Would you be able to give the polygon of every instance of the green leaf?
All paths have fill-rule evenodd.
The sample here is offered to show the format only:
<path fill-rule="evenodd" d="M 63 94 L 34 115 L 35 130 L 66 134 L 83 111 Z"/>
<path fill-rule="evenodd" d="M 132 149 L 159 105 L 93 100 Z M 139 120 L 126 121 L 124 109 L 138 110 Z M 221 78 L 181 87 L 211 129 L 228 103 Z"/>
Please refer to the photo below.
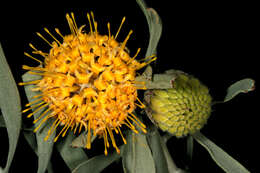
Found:
<path fill-rule="evenodd" d="M 173 87 L 172 83 L 175 79 L 175 76 L 170 75 L 166 74 L 154 74 L 153 80 L 150 80 L 145 77 L 142 75 L 136 77 L 135 81 L 141 82 L 145 82 L 145 87 L 148 89 L 168 89 Z M 136 83 L 135 86 L 140 87 L 141 87 L 144 85 Z"/>
<path fill-rule="evenodd" d="M 138 4 L 142 10 L 145 15 L 146 19 L 147 20 L 150 34 L 150 36 L 148 48 L 146 53 L 146 57 L 150 56 L 157 53 L 156 52 L 157 45 L 159 41 L 161 35 L 162 29 L 162 23 L 160 18 L 156 11 L 152 8 L 148 8 L 144 1 L 142 0 L 136 0 Z M 148 60 L 149 62 L 149 59 Z"/>
<path fill-rule="evenodd" d="M 4 120 L 4 119 L 1 113 L 1 108 L 0 110 L 0 129 L 2 127 L 6 127 Z M 31 131 L 32 133 L 33 129 L 34 128 L 29 127 L 26 127 L 25 124 L 22 124 L 21 130 L 27 131 Z"/>
<path fill-rule="evenodd" d="M 146 137 L 145 135 L 140 133 L 136 134 L 134 132 L 130 131 L 129 132 L 127 136 L 127 143 L 124 148 L 122 156 L 123 167 L 125 172 L 130 173 L 155 173 L 156 171 L 154 162 L 152 154 L 147 142 Z"/>
<path fill-rule="evenodd" d="M 20 132 L 21 126 L 21 106 L 19 93 L 17 88 L 16 83 L 12 75 L 11 71 L 5 58 L 4 53 L 0 43 L 0 106 L 8 133 L 9 143 L 9 148 L 8 157 L 6 165 L 4 169 L 4 172 L 8 172 L 11 165 L 16 148 Z"/>
<path fill-rule="evenodd" d="M 27 142 L 31 148 L 32 148 L 36 155 L 38 155 L 37 150 L 37 143 L 35 133 L 27 131 L 23 131 L 23 134 Z"/>
<path fill-rule="evenodd" d="M 51 135 L 47 141 L 46 141 L 43 139 L 47 136 L 49 128 L 50 128 L 54 120 L 52 119 L 47 120 L 36 133 L 37 144 L 38 162 L 38 173 L 44 173 L 48 166 L 51 156 L 53 148 L 53 141 L 55 136 L 55 132 Z M 27 85 L 26 87 L 25 85 L 25 90 L 28 100 L 31 101 L 33 100 L 32 97 L 40 93 L 31 91 L 31 87 L 32 89 L 33 85 Z M 40 79 L 40 77 L 35 75 L 32 75 L 28 73 L 27 73 L 22 76 L 24 82 L 29 81 L 31 81 Z M 35 120 L 36 119 L 41 115 L 42 111 L 39 111 L 33 115 Z M 36 126 L 38 126 L 41 121 L 40 120 L 37 124 L 36 122 Z"/>
<path fill-rule="evenodd" d="M 168 139 L 173 136 L 171 135 L 163 135 L 165 136 L 161 137 L 161 142 L 162 140 L 161 144 L 162 150 L 164 154 L 166 159 L 167 165 L 169 172 L 170 173 L 185 173 L 185 171 L 177 167 L 170 154 L 168 148 L 166 144 Z"/>
<path fill-rule="evenodd" d="M 161 36 L 162 28 L 162 23 L 160 18 L 156 11 L 152 8 L 148 8 L 144 1 L 142 0 L 136 0 L 138 5 L 139 5 L 145 16 L 147 21 L 150 35 L 148 47 L 145 56 L 148 57 L 155 54 L 157 53 L 156 48 L 157 50 L 157 45 Z M 145 71 L 141 77 L 145 77 L 140 81 L 150 81 L 152 76 L 152 69 L 150 65 L 148 65 Z M 147 61 L 151 60 L 148 58 Z M 148 70 L 148 74 L 147 72 Z"/>
<path fill-rule="evenodd" d="M 0 111 L 0 129 L 2 127 L 6 127 L 5 124 L 3 116 L 1 114 L 1 109 Z"/>
<path fill-rule="evenodd" d="M 52 162 L 49 162 L 48 166 L 47 167 L 47 172 L 50 173 L 54 173 L 53 166 L 52 167 Z"/>
<path fill-rule="evenodd" d="M 166 143 L 169 142 L 167 141 L 173 137 L 174 136 L 169 133 L 167 133 L 162 136 L 162 140 Z"/>
<path fill-rule="evenodd" d="M 227 94 L 224 100 L 224 102 L 226 102 L 230 100 L 240 93 L 246 93 L 250 91 L 254 90 L 255 86 L 255 84 L 254 80 L 247 78 L 248 79 L 244 79 L 237 82 L 231 85 L 227 90 Z"/>
<path fill-rule="evenodd" d="M 71 143 L 71 146 L 75 148 L 86 148 L 87 135 L 87 131 L 82 133 L 80 135 L 74 139 L 73 140 Z M 91 134 L 91 144 L 96 138 L 96 136 L 92 135 L 92 132 Z"/>
<path fill-rule="evenodd" d="M 56 145 L 59 152 L 61 156 L 67 165 L 70 169 L 71 171 L 75 169 L 79 164 L 84 162 L 85 161 L 89 159 L 82 148 L 72 148 L 71 144 L 75 137 L 72 131 L 69 131 L 65 139 L 61 141 Z"/>
<path fill-rule="evenodd" d="M 145 87 L 148 89 L 166 89 L 173 88 L 174 86 L 174 82 L 177 78 L 179 74 L 184 74 L 184 72 L 177 70 L 172 69 L 170 70 L 165 71 L 165 73 L 161 74 L 154 74 L 152 80 L 149 78 L 148 78 L 146 73 L 144 73 L 141 75 L 136 77 L 135 81 L 144 82 L 145 82 Z M 142 85 L 142 84 L 140 85 L 136 84 L 137 87 L 141 87 Z M 148 71 L 150 75 L 152 73 L 150 69 L 149 71 Z"/>
<path fill-rule="evenodd" d="M 38 155 L 37 150 L 37 144 L 36 140 L 35 133 L 34 133 L 31 131 L 23 131 L 24 136 L 26 140 L 35 153 L 37 155 Z M 49 162 L 48 165 L 47 169 L 48 173 L 53 173 L 53 170 L 51 162 Z"/>
<path fill-rule="evenodd" d="M 197 142 L 203 146 L 209 153 L 212 158 L 220 168 L 222 168 L 225 172 L 230 173 L 249 173 L 249 171 L 237 161 L 234 159 L 223 150 L 199 132 L 198 132 L 194 134 L 193 135 L 193 136 Z"/>
<path fill-rule="evenodd" d="M 84 162 L 83 162 L 76 167 L 72 172 L 73 173 L 84 173 L 88 172 L 93 173 L 99 173 L 108 166 L 112 163 L 120 158 L 120 155 L 115 152 L 111 153 L 113 154 L 108 154 L 107 156 L 103 155 L 96 156 Z"/>
<path fill-rule="evenodd" d="M 192 141 L 194 141 L 192 136 L 190 134 L 187 138 L 187 155 L 190 162 L 192 161 L 193 154 L 193 150 L 194 142 Z"/>
<path fill-rule="evenodd" d="M 152 153 L 155 165 L 156 171 L 157 172 L 161 172 L 165 173 L 169 172 L 168 167 L 167 161 L 162 148 L 162 142 L 163 142 L 159 133 L 157 129 L 153 128 L 154 129 L 149 130 L 149 132 L 147 136 L 148 142 L 150 146 Z"/>

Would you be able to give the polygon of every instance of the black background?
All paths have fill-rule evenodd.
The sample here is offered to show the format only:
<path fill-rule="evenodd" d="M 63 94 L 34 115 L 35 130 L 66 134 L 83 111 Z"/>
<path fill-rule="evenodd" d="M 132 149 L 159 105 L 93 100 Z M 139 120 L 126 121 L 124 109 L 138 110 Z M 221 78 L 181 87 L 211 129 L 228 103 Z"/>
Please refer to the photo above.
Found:
<path fill-rule="evenodd" d="M 147 1 L 148 5 L 156 10 L 162 19 L 163 25 L 162 36 L 158 46 L 158 59 L 155 65 L 155 71 L 159 73 L 171 68 L 182 70 L 198 78 L 209 87 L 214 100 L 223 100 L 227 87 L 236 81 L 248 77 L 256 80 L 256 90 L 247 94 L 241 94 L 231 101 L 227 103 L 214 106 L 212 114 L 206 126 L 202 129 L 202 133 L 235 158 L 252 172 L 257 172 L 258 135 L 258 90 L 257 83 L 259 64 L 257 60 L 259 56 L 259 22 L 257 6 L 251 2 L 229 1 L 194 2 L 182 1 Z M 0 14 L 1 18 L 0 39 L 8 62 L 17 82 L 21 82 L 21 76 L 24 72 L 21 68 L 22 64 L 38 65 L 23 55 L 24 51 L 31 52 L 28 43 L 33 43 L 38 49 L 48 50 L 48 46 L 34 33 L 39 32 L 44 33 L 42 28 L 46 27 L 53 31 L 56 26 L 65 34 L 69 34 L 69 28 L 64 14 L 71 12 L 75 12 L 76 20 L 78 25 L 88 24 L 86 13 L 92 10 L 98 23 L 98 29 L 101 34 L 107 34 L 106 22 L 110 21 L 112 33 L 116 32 L 123 16 L 127 18 L 118 38 L 122 42 L 131 28 L 135 31 L 127 45 L 133 56 L 138 47 L 142 48 L 140 59 L 145 56 L 149 38 L 149 33 L 145 18 L 135 1 L 100 1 L 74 1 L 57 3 L 44 1 L 34 1 L 27 4 L 7 3 L 1 6 Z M 37 172 L 37 158 L 21 135 L 10 172 L 24 171 L 29 172 Z M 193 172 L 223 172 L 212 160 L 204 148 L 195 142 L 194 151 Z M 168 144 L 171 153 L 178 166 L 182 167 L 185 163 L 185 139 L 172 138 Z M 5 129 L 0 129 L 0 166 L 4 166 L 8 151 L 8 137 Z M 70 172 L 55 150 L 52 159 L 55 172 Z M 115 163 L 107 168 L 104 172 L 123 172 L 119 163 Z M 19 87 L 21 93 L 23 106 L 26 102 L 23 89 Z"/>

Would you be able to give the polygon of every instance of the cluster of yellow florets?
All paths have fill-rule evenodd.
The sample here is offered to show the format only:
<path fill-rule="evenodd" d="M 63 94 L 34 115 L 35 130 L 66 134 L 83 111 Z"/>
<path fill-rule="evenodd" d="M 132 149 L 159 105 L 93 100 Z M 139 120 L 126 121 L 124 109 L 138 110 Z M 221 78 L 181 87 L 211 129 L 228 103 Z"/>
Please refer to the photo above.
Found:
<path fill-rule="evenodd" d="M 193 134 L 202 128 L 206 124 L 211 112 L 211 101 L 212 99 L 209 93 L 209 89 L 204 85 L 196 78 L 192 76 L 188 75 L 184 73 L 179 73 L 174 82 L 173 88 L 169 89 L 159 89 L 147 91 L 145 94 L 145 98 L 149 105 L 146 110 L 151 119 L 164 131 L 166 131 L 173 135 L 177 137 L 183 137 L 189 134 Z"/>
<path fill-rule="evenodd" d="M 42 122 L 52 117 L 57 118 L 53 124 L 46 139 L 54 130 L 59 124 L 64 126 L 55 139 L 55 142 L 60 135 L 64 136 L 69 128 L 75 132 L 78 130 L 80 132 L 83 126 L 88 132 L 87 144 L 86 147 L 90 149 L 90 132 L 92 131 L 94 135 L 100 135 L 104 137 L 105 149 L 105 154 L 107 154 L 108 140 L 108 135 L 111 138 L 113 147 L 119 152 L 119 150 L 115 143 L 113 132 L 120 133 L 125 144 L 126 142 L 121 132 L 120 127 L 124 124 L 136 132 L 137 132 L 131 121 L 136 122 L 145 132 L 145 126 L 134 116 L 133 112 L 136 106 L 144 107 L 137 97 L 137 89 L 135 82 L 136 70 L 145 66 L 147 62 L 140 63 L 134 59 L 140 50 L 138 50 L 135 56 L 131 58 L 125 46 L 127 41 L 132 33 L 132 30 L 121 44 L 116 41 L 117 36 L 125 18 L 123 20 L 115 37 L 110 35 L 110 24 L 108 24 L 109 35 L 100 35 L 97 30 L 97 24 L 92 13 L 94 29 L 93 31 L 89 13 L 88 17 L 90 24 L 90 33 L 83 32 L 83 26 L 78 29 L 73 14 L 71 18 L 68 14 L 67 18 L 72 34 L 64 36 L 55 28 L 56 32 L 63 38 L 63 43 L 59 42 L 45 27 L 46 32 L 56 40 L 52 43 L 48 42 L 39 32 L 38 35 L 42 38 L 52 47 L 48 53 L 43 53 L 30 44 L 34 51 L 33 53 L 42 55 L 45 59 L 41 67 L 35 67 L 23 66 L 24 69 L 29 70 L 29 73 L 42 76 L 42 80 L 33 81 L 20 84 L 34 84 L 37 86 L 32 90 L 41 92 L 39 98 L 26 106 L 34 105 L 31 108 L 39 107 L 34 112 L 42 109 L 48 106 L 48 108 L 35 122 L 45 116 Z M 35 58 L 26 53 L 26 55 L 34 59 Z M 138 100 L 139 104 L 134 102 Z M 46 113 L 51 110 L 50 114 Z M 30 109 L 29 107 L 24 112 Z"/>

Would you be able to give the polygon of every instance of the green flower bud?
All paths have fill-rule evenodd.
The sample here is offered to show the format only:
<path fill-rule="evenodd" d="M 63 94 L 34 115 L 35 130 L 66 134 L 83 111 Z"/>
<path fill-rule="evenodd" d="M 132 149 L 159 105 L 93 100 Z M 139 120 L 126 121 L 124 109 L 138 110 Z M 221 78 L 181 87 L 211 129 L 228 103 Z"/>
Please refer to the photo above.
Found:
<path fill-rule="evenodd" d="M 151 120 L 161 129 L 168 132 L 173 135 L 177 137 L 182 137 L 188 134 L 192 134 L 201 129 L 206 123 L 210 115 L 211 111 L 211 97 L 208 89 L 205 85 L 201 84 L 199 80 L 193 77 L 183 73 L 180 73 L 173 83 L 173 88 L 169 89 L 160 89 L 150 90 L 145 93 L 145 99 L 147 106 L 148 104 L 146 111 Z"/>

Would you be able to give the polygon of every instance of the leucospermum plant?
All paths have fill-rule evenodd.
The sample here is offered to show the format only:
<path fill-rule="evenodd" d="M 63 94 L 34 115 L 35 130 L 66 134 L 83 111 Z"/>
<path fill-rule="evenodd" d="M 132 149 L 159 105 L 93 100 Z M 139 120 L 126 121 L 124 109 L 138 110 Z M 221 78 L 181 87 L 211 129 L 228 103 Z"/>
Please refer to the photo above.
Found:
<path fill-rule="evenodd" d="M 71 172 L 100 172 L 113 162 L 121 158 L 124 172 L 146 173 L 163 172 L 188 172 L 177 167 L 170 156 L 166 145 L 167 139 L 173 136 L 179 138 L 187 136 L 188 155 L 192 157 L 193 143 L 193 138 L 207 150 L 215 162 L 226 172 L 248 172 L 248 170 L 199 132 L 206 123 L 211 113 L 211 106 L 215 103 L 209 93 L 209 89 L 196 78 L 189 74 L 176 70 L 169 70 L 161 74 L 154 74 L 150 63 L 156 60 L 156 47 L 161 35 L 162 27 L 160 17 L 154 9 L 148 8 L 142 0 L 136 0 L 147 18 L 150 35 L 150 39 L 145 59 L 138 60 L 138 55 L 141 49 L 137 49 L 136 53 L 131 57 L 126 44 L 133 32 L 132 29 L 122 42 L 118 40 L 118 36 L 125 21 L 124 17 L 116 33 L 111 33 L 110 23 L 106 23 L 107 33 L 103 35 L 98 32 L 98 23 L 95 19 L 93 12 L 87 13 L 88 25 L 78 26 L 74 12 L 66 15 L 71 34 L 67 35 L 62 34 L 56 27 L 54 33 L 44 27 L 45 32 L 52 40 L 47 39 L 42 33 L 36 33 L 50 48 L 48 52 L 39 49 L 31 43 L 32 53 L 23 53 L 28 57 L 39 63 L 38 66 L 23 65 L 22 68 L 29 71 L 23 77 L 24 82 L 19 82 L 19 86 L 24 86 L 29 103 L 25 105 L 25 109 L 21 111 L 20 100 L 16 85 L 1 49 L 0 56 L 0 96 L 7 99 L 0 99 L 0 107 L 3 115 L 0 115 L 0 125 L 7 128 L 9 139 L 9 152 L 6 166 L 1 172 L 8 172 L 11 164 L 20 131 L 26 126 L 21 124 L 21 114 L 34 118 L 35 127 L 22 133 L 38 157 L 38 172 L 52 171 L 50 158 L 55 145 Z M 224 102 L 228 101 L 241 92 L 247 92 L 254 89 L 254 81 L 250 79 L 244 79 L 230 86 Z M 91 144 L 96 136 L 104 139 L 104 154 L 88 158 L 84 149 L 91 149 Z M 138 94 L 138 90 L 145 90 L 144 97 Z M 152 122 L 142 122 L 147 115 Z M 107 152 L 110 145 L 117 151 Z M 137 75 L 137 71 L 146 68 L 141 75 Z M 116 143 L 118 137 L 121 139 L 122 146 Z M 137 106 L 145 111 L 136 111 Z M 160 134 L 158 130 L 164 131 L 165 135 Z"/>
<path fill-rule="evenodd" d="M 110 29 L 110 23 L 107 24 L 108 31 L 108 35 L 100 35 L 97 28 L 98 24 L 95 20 L 93 12 L 87 14 L 89 22 L 90 33 L 84 32 L 84 25 L 78 28 L 73 13 L 66 15 L 67 20 L 72 34 L 63 36 L 56 27 L 56 33 L 64 40 L 60 41 L 46 28 L 43 29 L 55 40 L 51 43 L 42 34 L 37 33 L 51 48 L 49 53 L 45 53 L 30 44 L 34 54 L 38 54 L 44 57 L 44 61 L 39 60 L 27 53 L 24 54 L 40 63 L 40 67 L 31 67 L 23 64 L 23 69 L 29 70 L 29 74 L 42 76 L 41 79 L 19 83 L 21 85 L 36 85 L 31 91 L 40 91 L 40 94 L 34 96 L 33 101 L 27 104 L 27 108 L 22 111 L 24 113 L 34 108 L 34 111 L 26 117 L 30 117 L 35 113 L 47 108 L 41 115 L 34 120 L 34 123 L 40 121 L 39 125 L 35 128 L 35 132 L 40 128 L 42 124 L 50 118 L 56 119 L 51 126 L 45 139 L 46 141 L 59 125 L 64 126 L 54 139 L 54 143 L 58 139 L 60 135 L 65 136 L 66 132 L 70 129 L 75 133 L 83 130 L 87 131 L 86 148 L 90 149 L 91 145 L 91 134 L 103 137 L 105 149 L 104 152 L 106 156 L 110 138 L 113 146 L 119 154 L 120 151 L 115 141 L 114 133 L 120 134 L 123 141 L 126 145 L 126 141 L 120 129 L 123 124 L 129 127 L 133 132 L 138 133 L 133 123 L 139 126 L 142 131 L 146 134 L 146 126 L 135 116 L 133 112 L 137 106 L 144 108 L 143 103 L 137 98 L 137 89 L 145 89 L 144 85 L 140 87 L 134 86 L 137 82 L 135 81 L 136 71 L 142 68 L 157 58 L 153 56 L 147 58 L 151 59 L 146 62 L 140 62 L 135 59 L 140 51 L 140 47 L 132 58 L 127 52 L 126 44 L 133 31 L 131 30 L 123 42 L 119 43 L 116 39 L 125 20 L 123 19 L 119 28 L 115 35 L 111 34 Z"/>

